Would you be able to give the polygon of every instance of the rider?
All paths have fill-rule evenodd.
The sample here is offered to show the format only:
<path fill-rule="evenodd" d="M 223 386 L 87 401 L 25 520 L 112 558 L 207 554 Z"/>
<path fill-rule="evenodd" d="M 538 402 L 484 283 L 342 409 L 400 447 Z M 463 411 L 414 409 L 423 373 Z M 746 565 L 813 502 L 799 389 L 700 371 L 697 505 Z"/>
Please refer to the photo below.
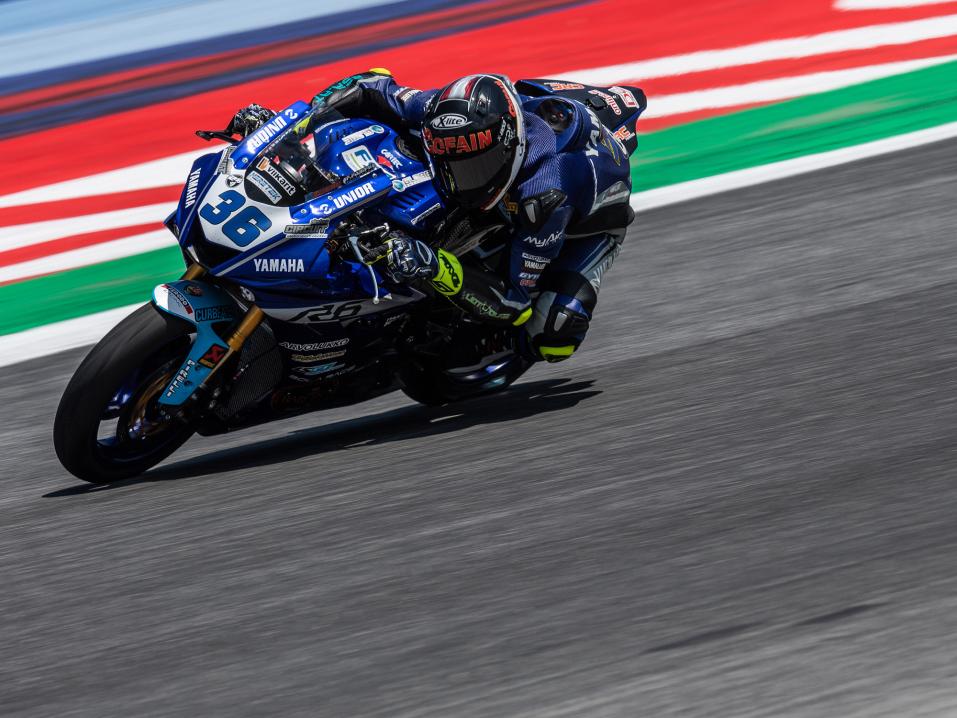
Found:
<path fill-rule="evenodd" d="M 568 358 L 583 341 L 596 305 L 601 279 L 616 258 L 627 226 L 635 218 L 629 204 L 631 182 L 628 155 L 636 149 L 634 122 L 645 106 L 644 94 L 637 88 L 595 88 L 562 81 L 534 80 L 518 82 L 518 89 L 502 75 L 477 74 L 464 77 L 439 90 L 422 91 L 398 85 L 387 70 L 376 69 L 341 80 L 313 98 L 313 107 L 325 105 L 348 117 L 371 118 L 420 137 L 435 184 L 451 211 L 442 231 L 457 233 L 478 232 L 494 218 L 503 220 L 511 236 L 507 277 L 461 261 L 451 253 L 402 234 L 394 234 L 380 250 L 392 275 L 401 280 L 425 279 L 464 310 L 491 324 L 525 326 L 531 358 L 558 361 Z M 249 133 L 272 114 L 255 105 L 239 112 L 229 128 Z"/>

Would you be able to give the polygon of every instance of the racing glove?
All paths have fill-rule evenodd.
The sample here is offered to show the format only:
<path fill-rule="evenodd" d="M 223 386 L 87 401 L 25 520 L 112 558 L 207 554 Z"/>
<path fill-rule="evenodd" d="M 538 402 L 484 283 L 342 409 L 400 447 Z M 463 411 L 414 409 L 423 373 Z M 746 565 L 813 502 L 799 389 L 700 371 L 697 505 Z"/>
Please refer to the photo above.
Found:
<path fill-rule="evenodd" d="M 369 251 L 365 257 L 365 261 L 371 264 L 384 259 L 387 266 L 386 272 L 396 281 L 405 282 L 417 279 L 433 279 L 438 272 L 438 261 L 434 252 L 427 244 L 403 234 L 395 233 L 382 244 Z"/>
<path fill-rule="evenodd" d="M 225 131 L 229 134 L 239 134 L 245 137 L 259 129 L 264 124 L 274 117 L 275 113 L 271 110 L 255 103 L 237 111 L 227 127 Z"/>

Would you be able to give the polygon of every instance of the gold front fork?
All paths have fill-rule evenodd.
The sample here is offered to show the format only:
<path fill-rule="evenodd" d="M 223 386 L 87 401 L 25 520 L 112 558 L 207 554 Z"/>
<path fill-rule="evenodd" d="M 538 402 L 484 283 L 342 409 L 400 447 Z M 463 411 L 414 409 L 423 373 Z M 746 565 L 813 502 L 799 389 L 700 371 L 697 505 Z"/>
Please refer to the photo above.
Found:
<path fill-rule="evenodd" d="M 197 280 L 206 274 L 206 270 L 198 263 L 194 263 L 189 266 L 181 278 L 183 280 Z"/>
<path fill-rule="evenodd" d="M 226 364 L 229 358 L 240 350 L 249 337 L 262 322 L 266 316 L 258 306 L 252 305 L 227 340 L 228 349 L 222 358 L 207 376 L 203 384 L 206 385 L 220 367 Z M 196 263 L 189 265 L 181 280 L 198 280 L 208 272 L 200 265 Z"/>
<path fill-rule="evenodd" d="M 263 321 L 265 314 L 258 306 L 252 305 L 247 313 L 240 322 L 227 341 L 230 354 L 240 349 L 251 334 L 259 325 Z"/>
<path fill-rule="evenodd" d="M 264 319 L 266 314 L 258 307 L 253 304 L 227 340 L 227 351 L 207 376 L 202 386 L 207 386 L 219 369 L 226 364 L 231 357 L 241 350 L 248 338 Z"/>

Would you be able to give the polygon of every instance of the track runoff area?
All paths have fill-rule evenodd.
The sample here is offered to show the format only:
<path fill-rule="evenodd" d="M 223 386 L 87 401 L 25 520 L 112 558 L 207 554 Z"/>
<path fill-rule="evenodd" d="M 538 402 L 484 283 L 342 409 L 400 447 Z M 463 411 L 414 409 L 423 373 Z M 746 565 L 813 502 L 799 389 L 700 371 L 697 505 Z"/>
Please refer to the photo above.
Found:
<path fill-rule="evenodd" d="M 347 73 L 370 66 L 388 66 L 403 84 L 434 87 L 459 74 L 484 69 L 479 52 L 487 43 L 533 31 L 541 38 L 533 53 L 525 47 L 508 47 L 494 68 L 515 76 L 559 77 L 594 84 L 636 83 L 647 90 L 650 108 L 638 128 L 644 130 L 632 166 L 635 208 L 641 211 L 957 137 L 957 3 L 922 0 L 813 0 L 797 8 L 768 10 L 767 4 L 754 0 L 744 3 L 712 2 L 688 18 L 661 3 L 602 2 L 567 8 L 440 37 L 53 128 L 0 141 L 5 156 L 16 166 L 36 166 L 6 183 L 0 209 L 0 367 L 97 341 L 112 325 L 144 301 L 153 286 L 181 272 L 182 260 L 173 240 L 160 223 L 174 205 L 192 158 L 211 149 L 192 135 L 194 128 L 220 126 L 237 107 L 255 100 L 278 108 Z M 612 16 L 618 37 L 641 37 L 630 44 L 604 35 L 591 44 L 569 42 L 585 20 L 607 24 Z M 36 147 L 75 147 L 68 163 L 57 152 L 36 161 Z M 594 64 L 614 57 L 616 64 Z"/>

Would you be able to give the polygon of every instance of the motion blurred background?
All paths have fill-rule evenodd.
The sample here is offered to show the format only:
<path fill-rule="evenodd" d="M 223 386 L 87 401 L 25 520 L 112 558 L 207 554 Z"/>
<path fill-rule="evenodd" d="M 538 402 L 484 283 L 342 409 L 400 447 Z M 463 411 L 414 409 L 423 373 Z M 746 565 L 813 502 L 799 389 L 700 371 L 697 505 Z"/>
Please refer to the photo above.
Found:
<path fill-rule="evenodd" d="M 354 0 L 265 5 L 251 0 L 153 0 L 135 3 L 118 0 L 7 1 L 0 4 L 0 152 L 7 162 L 0 201 L 0 335 L 137 303 L 153 285 L 177 272 L 181 262 L 171 236 L 159 225 L 177 198 L 192 157 L 208 148 L 192 131 L 224 127 L 235 110 L 253 101 L 278 109 L 311 95 L 343 76 L 375 66 L 389 68 L 403 84 L 429 89 L 469 72 L 498 71 L 514 77 L 563 77 L 594 84 L 635 83 L 652 99 L 639 128 L 644 134 L 632 167 L 636 192 L 865 142 L 941 124 L 954 119 L 957 46 L 957 3 L 916 0 L 804 0 L 798 3 L 769 3 L 758 0 L 700 0 L 680 3 L 651 0 L 484 0 L 477 2 Z M 72 324 L 78 342 L 90 341 L 92 334 Z M 97 324 L 111 326 L 115 313 Z"/>
<path fill-rule="evenodd" d="M 554 0 L 265 2 L 249 0 L 0 0 L 0 650 L 0 716 L 702 716 L 957 716 L 957 445 L 957 281 L 957 0 Z M 632 169 L 638 218 L 608 279 L 587 344 L 569 363 L 536 367 L 504 395 L 431 410 L 395 396 L 191 443 L 146 478 L 104 488 L 77 485 L 52 456 L 51 425 L 58 397 L 90 344 L 183 267 L 179 251 L 161 223 L 178 197 L 192 158 L 209 149 L 192 131 L 222 128 L 237 109 L 253 101 L 278 109 L 370 66 L 389 68 L 402 84 L 427 88 L 476 71 L 642 86 L 650 99 Z"/>

